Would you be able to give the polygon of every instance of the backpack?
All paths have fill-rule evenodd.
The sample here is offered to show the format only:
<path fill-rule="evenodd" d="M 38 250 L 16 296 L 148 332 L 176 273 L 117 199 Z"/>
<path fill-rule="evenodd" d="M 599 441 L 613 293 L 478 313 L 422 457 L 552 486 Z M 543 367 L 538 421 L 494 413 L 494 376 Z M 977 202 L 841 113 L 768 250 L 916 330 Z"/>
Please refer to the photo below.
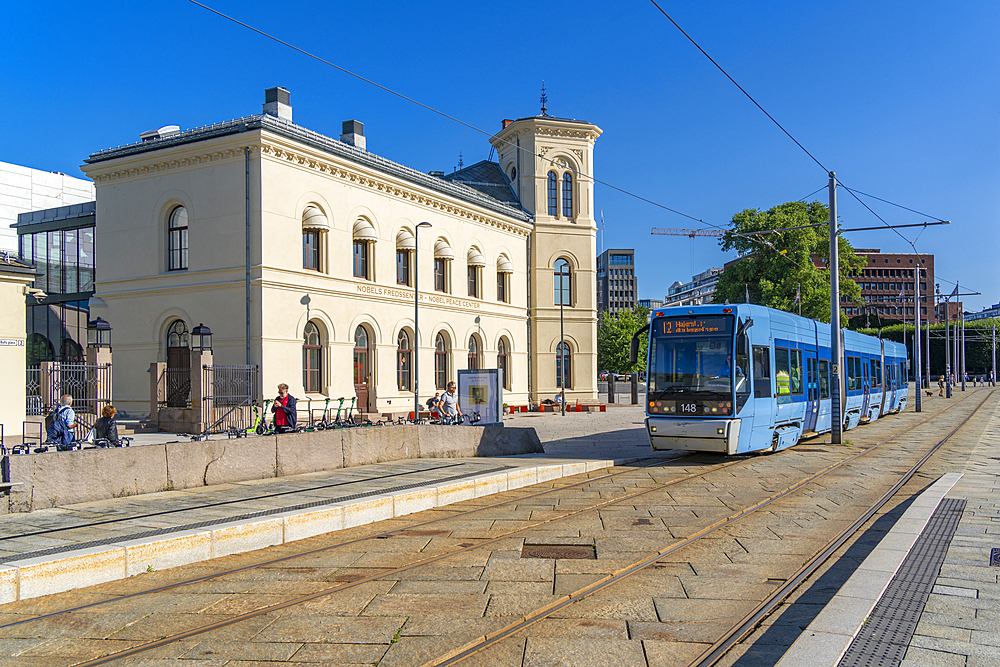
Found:
<path fill-rule="evenodd" d="M 44 424 L 46 433 L 50 433 L 53 429 L 55 423 L 59 416 L 60 412 L 65 406 L 58 406 L 45 416 Z"/>

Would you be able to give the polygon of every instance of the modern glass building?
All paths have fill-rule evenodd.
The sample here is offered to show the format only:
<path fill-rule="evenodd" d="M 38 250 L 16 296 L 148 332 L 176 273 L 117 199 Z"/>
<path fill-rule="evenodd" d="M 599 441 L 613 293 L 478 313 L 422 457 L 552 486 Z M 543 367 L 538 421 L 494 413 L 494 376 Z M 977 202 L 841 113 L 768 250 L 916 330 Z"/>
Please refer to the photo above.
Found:
<path fill-rule="evenodd" d="M 637 279 L 635 274 L 634 257 L 634 249 L 608 249 L 597 257 L 597 295 L 598 315 L 608 312 L 614 313 L 633 309 L 637 302 Z"/>
<path fill-rule="evenodd" d="M 20 260 L 34 266 L 38 274 L 33 287 L 45 293 L 29 300 L 27 308 L 27 332 L 26 352 L 28 368 L 36 367 L 44 361 L 84 362 L 90 297 L 94 294 L 95 266 L 95 237 L 96 201 L 18 214 L 17 229 Z"/>

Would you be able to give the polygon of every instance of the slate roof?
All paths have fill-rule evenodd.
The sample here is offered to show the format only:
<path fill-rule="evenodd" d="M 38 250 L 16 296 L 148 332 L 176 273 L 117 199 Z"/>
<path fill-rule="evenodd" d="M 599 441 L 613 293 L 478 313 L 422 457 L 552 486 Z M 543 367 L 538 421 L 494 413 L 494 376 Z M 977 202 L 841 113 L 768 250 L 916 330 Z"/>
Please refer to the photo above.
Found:
<path fill-rule="evenodd" d="M 532 216 L 521 208 L 515 197 L 510 201 L 512 193 L 498 197 L 461 182 L 455 182 L 427 174 L 350 145 L 269 114 L 259 114 L 199 128 L 194 128 L 160 139 L 145 141 L 103 150 L 92 154 L 84 162 L 91 164 L 122 157 L 204 140 L 215 137 L 262 129 L 268 130 L 316 148 L 327 153 L 466 201 L 525 222 L 532 222 Z"/>
<path fill-rule="evenodd" d="M 520 202 L 511 187 L 510 182 L 506 175 L 502 172 L 498 163 L 487 160 L 484 160 L 463 169 L 444 176 L 445 180 L 465 185 L 493 198 L 515 207 L 520 207 Z"/>

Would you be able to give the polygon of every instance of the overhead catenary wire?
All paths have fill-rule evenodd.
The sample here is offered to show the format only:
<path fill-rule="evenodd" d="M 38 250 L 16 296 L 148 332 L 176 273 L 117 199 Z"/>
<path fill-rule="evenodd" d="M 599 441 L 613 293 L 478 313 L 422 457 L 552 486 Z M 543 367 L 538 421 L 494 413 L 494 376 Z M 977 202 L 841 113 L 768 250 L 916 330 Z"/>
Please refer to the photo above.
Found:
<path fill-rule="evenodd" d="M 832 176 L 833 172 L 825 167 L 816 157 L 783 126 L 752 96 L 695 40 L 654 0 L 650 0 L 653 5 L 729 80 L 763 113 L 790 139 L 818 165 L 828 174 Z M 891 229 L 912 247 L 914 245 L 906 237 L 895 229 L 864 202 L 855 193 L 838 179 L 838 183 L 854 197 L 861 204 L 887 227 Z M 895 206 L 919 213 L 913 209 L 870 195 L 866 195 Z M 939 217 L 934 219 L 942 221 Z"/>
<path fill-rule="evenodd" d="M 211 7 L 197 0 L 187 0 L 192 4 L 200 7 L 218 16 L 289 48 L 301 54 L 334 68 L 343 73 L 358 79 L 388 93 L 488 137 L 493 137 L 494 133 L 489 132 L 448 113 L 431 106 L 330 61 L 324 58 Z M 675 214 L 717 229 L 725 229 L 724 227 L 680 211 L 618 186 L 582 172 L 578 175 L 618 192 Z M 524 153 L 530 153 L 527 149 L 507 141 L 508 146 Z M 539 155 L 531 155 L 551 164 L 556 164 L 555 160 Z"/>

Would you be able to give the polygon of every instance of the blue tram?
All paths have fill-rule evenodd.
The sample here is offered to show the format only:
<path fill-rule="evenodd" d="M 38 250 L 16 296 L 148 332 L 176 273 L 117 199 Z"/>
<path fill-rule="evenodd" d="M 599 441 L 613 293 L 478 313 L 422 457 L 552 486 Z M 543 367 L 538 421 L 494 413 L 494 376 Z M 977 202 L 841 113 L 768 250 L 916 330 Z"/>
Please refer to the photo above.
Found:
<path fill-rule="evenodd" d="M 646 408 L 646 427 L 654 450 L 681 449 L 736 454 L 757 451 L 775 451 L 795 445 L 803 436 L 832 430 L 830 325 L 751 303 L 656 309 L 650 316 Z M 906 346 L 841 329 L 845 364 L 841 370 L 843 427 L 844 431 L 905 408 L 908 395 Z M 637 347 L 638 338 L 634 338 L 633 355 Z"/>

